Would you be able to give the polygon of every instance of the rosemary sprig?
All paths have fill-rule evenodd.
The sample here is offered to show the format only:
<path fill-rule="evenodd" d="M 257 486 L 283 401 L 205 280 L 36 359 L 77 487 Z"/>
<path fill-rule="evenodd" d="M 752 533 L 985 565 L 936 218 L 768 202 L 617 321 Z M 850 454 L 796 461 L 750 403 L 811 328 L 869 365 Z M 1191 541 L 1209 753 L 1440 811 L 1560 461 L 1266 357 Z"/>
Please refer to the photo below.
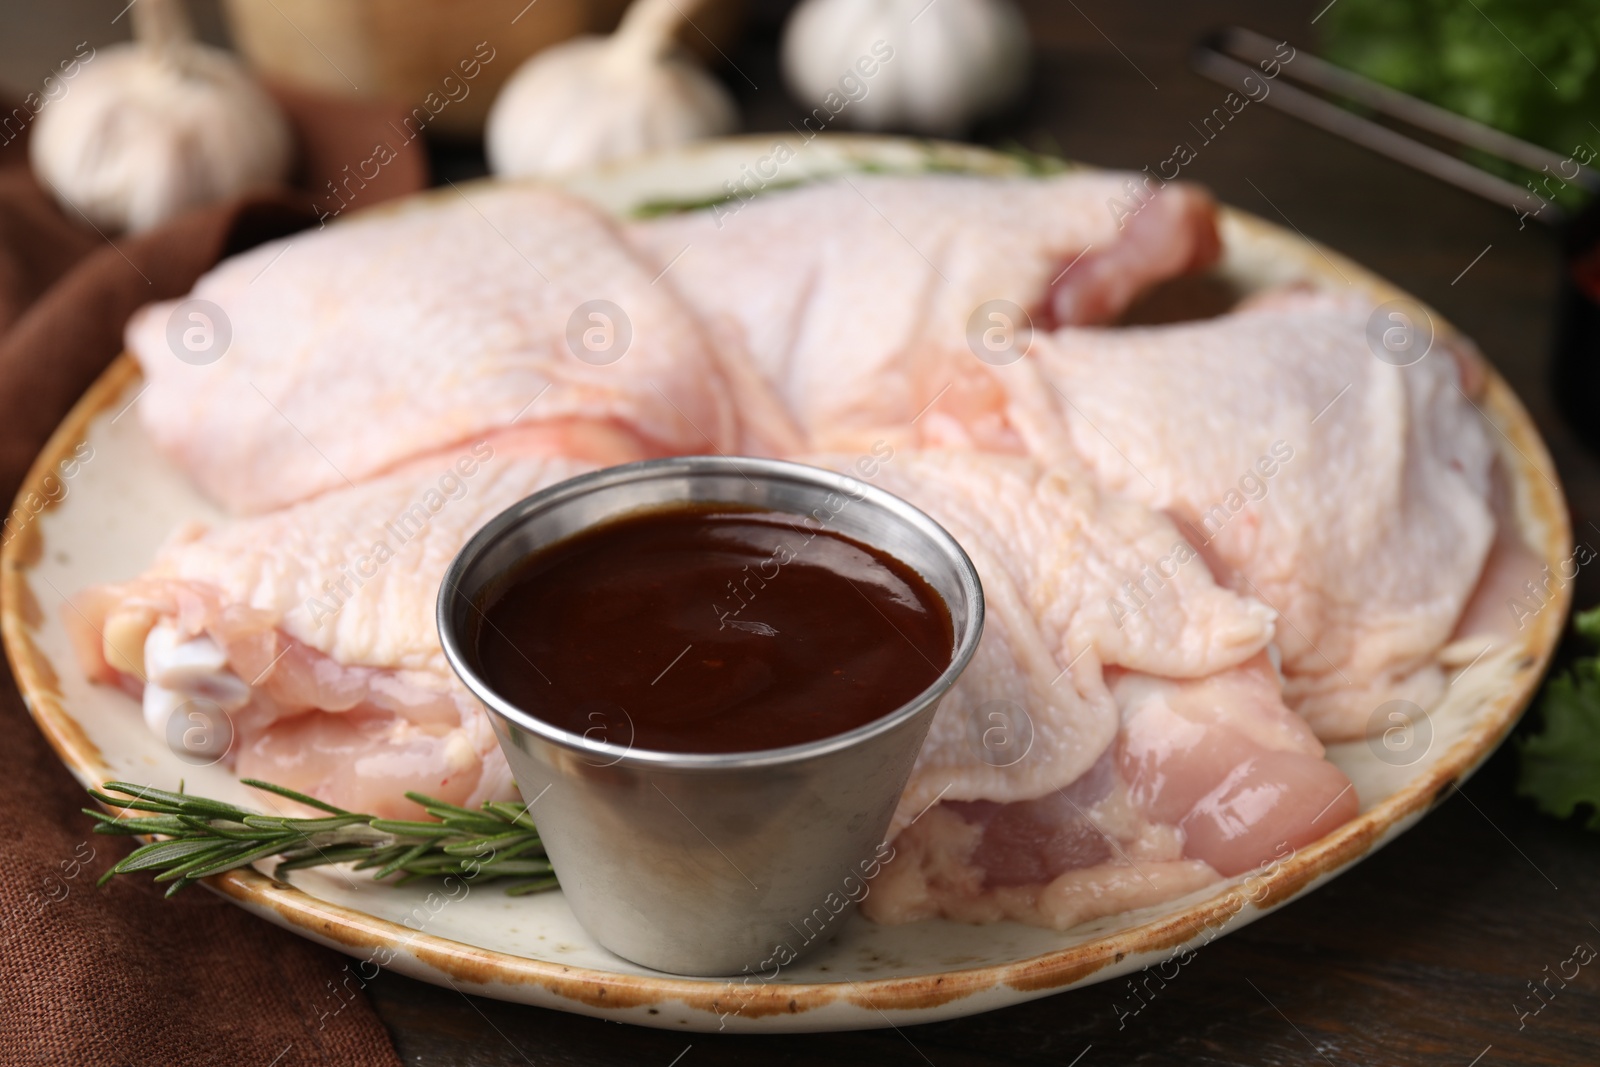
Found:
<path fill-rule="evenodd" d="M 436 821 L 393 820 L 349 812 L 293 790 L 258 780 L 242 779 L 244 783 L 328 814 L 317 818 L 285 818 L 197 796 L 120 782 L 107 782 L 103 790 L 88 790 L 95 799 L 124 813 L 115 817 L 89 807 L 81 810 L 96 820 L 95 833 L 114 835 L 154 835 L 161 838 L 140 847 L 100 877 L 101 886 L 118 874 L 154 870 L 156 882 L 170 882 L 167 897 L 206 877 L 278 855 L 275 877 L 293 870 L 329 864 L 354 863 L 356 870 L 373 869 L 376 881 L 399 875 L 392 884 L 401 885 L 422 877 L 453 876 L 470 879 L 518 879 L 506 887 L 508 895 L 523 895 L 555 887 L 557 883 L 536 827 L 525 808 L 512 802 L 487 802 L 477 812 L 413 792 L 405 794 Z"/>

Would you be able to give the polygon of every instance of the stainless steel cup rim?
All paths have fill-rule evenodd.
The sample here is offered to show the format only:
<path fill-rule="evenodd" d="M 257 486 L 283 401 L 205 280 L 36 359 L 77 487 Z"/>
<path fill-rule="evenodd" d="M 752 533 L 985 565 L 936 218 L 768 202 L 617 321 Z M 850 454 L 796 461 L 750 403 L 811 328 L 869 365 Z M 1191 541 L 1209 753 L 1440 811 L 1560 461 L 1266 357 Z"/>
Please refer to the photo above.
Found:
<path fill-rule="evenodd" d="M 437 600 L 436 621 L 445 657 L 459 678 L 494 714 L 551 743 L 612 765 L 617 763 L 695 771 L 775 766 L 824 756 L 893 730 L 944 694 L 966 668 L 978 645 L 984 625 L 984 598 L 977 570 L 961 545 L 936 521 L 906 500 L 848 475 L 789 461 L 749 457 L 687 456 L 633 462 L 580 475 L 540 490 L 501 512 L 468 541 L 447 567 Z M 812 742 L 773 749 L 727 753 L 681 753 L 644 749 L 591 739 L 563 729 L 523 711 L 496 693 L 475 669 L 454 609 L 459 602 L 482 614 L 462 587 L 480 558 L 526 521 L 579 497 L 631 483 L 707 474 L 733 474 L 750 481 L 781 480 L 848 495 L 853 501 L 888 512 L 926 537 L 953 564 L 959 589 L 968 606 L 964 622 L 958 621 L 952 663 L 923 691 L 903 705 L 858 728 Z"/>

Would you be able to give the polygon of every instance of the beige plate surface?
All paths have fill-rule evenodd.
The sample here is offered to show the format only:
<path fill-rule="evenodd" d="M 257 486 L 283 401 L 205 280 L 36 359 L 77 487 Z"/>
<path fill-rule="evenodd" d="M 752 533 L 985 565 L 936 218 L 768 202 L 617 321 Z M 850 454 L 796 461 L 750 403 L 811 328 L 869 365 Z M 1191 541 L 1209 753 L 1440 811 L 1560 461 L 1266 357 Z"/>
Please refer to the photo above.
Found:
<path fill-rule="evenodd" d="M 1127 973 L 1242 925 L 1308 891 L 1401 834 L 1492 753 L 1527 703 L 1561 631 L 1564 599 L 1533 618 L 1518 642 L 1484 656 L 1430 713 L 1435 737 L 1426 756 L 1405 768 L 1379 761 L 1364 743 L 1335 746 L 1329 754 L 1355 781 L 1363 810 L 1355 820 L 1268 870 L 1153 908 L 1104 919 L 1063 934 L 1009 923 L 982 927 L 939 922 L 884 928 L 854 917 L 836 938 L 769 982 L 684 979 L 641 969 L 606 953 L 577 925 L 559 892 L 511 901 L 490 886 L 462 887 L 453 899 L 425 886 L 391 889 L 333 870 L 296 872 L 292 886 L 247 869 L 212 879 L 211 888 L 272 922 L 358 958 L 351 970 L 370 976 L 373 964 L 480 994 L 634 1023 L 687 1030 L 804 1031 L 905 1025 L 980 1012 Z M 214 518 L 214 512 L 156 452 L 126 409 L 141 388 L 137 368 L 123 356 L 81 400 L 36 462 L 18 501 L 27 521 L 3 549 L 3 623 L 6 648 L 31 712 L 68 767 L 85 784 L 116 778 L 137 781 L 253 803 L 225 769 L 185 765 L 145 729 L 134 700 L 83 681 L 62 626 L 63 596 L 93 583 L 130 578 L 142 569 L 168 531 L 182 518 Z M 744 174 L 772 174 L 774 139 L 747 138 L 717 142 L 575 180 L 569 186 L 620 213 L 651 200 L 704 200 Z M 1229 210 L 1223 215 L 1224 275 L 1245 292 L 1291 280 L 1370 293 L 1375 305 L 1404 294 L 1350 261 L 1253 217 Z M 1552 464 L 1531 420 L 1504 382 L 1492 373 L 1480 404 L 1510 471 L 1519 523 L 1529 544 L 1554 566 L 1571 553 L 1568 518 Z M 1016 173 L 1019 161 L 975 149 L 887 139 L 822 138 L 784 165 L 774 182 L 868 166 L 880 169 L 956 168 L 991 173 Z M 85 441 L 94 453 L 65 484 L 45 481 Z"/>

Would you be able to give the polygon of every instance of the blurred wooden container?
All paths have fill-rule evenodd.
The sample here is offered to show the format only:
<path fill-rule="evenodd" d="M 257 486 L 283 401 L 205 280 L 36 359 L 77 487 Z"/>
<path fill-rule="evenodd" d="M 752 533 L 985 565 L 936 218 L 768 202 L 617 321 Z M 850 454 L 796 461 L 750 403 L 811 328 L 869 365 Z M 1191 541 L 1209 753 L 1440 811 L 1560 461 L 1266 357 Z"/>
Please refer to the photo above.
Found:
<path fill-rule="evenodd" d="M 480 136 L 491 104 L 499 88 L 525 59 L 547 46 L 584 32 L 607 32 L 615 26 L 628 0 L 401 0 L 224 0 L 224 10 L 236 48 L 266 77 L 328 92 L 389 98 L 420 105 L 430 93 L 446 98 L 445 77 L 462 78 L 462 61 L 481 61 L 464 97 L 456 81 L 450 87 L 456 96 L 431 119 L 429 134 L 466 139 Z M 727 44 L 741 19 L 739 0 L 710 0 L 682 37 L 686 46 L 716 55 L 710 41 Z M 481 43 L 493 50 L 493 60 L 484 64 L 476 53 Z"/>

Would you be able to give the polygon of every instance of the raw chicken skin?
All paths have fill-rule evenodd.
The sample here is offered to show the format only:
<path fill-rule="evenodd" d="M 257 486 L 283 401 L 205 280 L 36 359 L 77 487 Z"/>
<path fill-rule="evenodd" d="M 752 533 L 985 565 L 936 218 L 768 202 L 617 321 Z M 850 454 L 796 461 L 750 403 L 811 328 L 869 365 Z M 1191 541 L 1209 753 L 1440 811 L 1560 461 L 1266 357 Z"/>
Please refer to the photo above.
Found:
<path fill-rule="evenodd" d="M 1361 737 L 1374 708 L 1401 697 L 1428 708 L 1443 690 L 1435 654 L 1452 634 L 1480 578 L 1497 527 L 1488 502 L 1494 447 L 1480 415 L 1461 388 L 1459 365 L 1469 360 L 1440 337 L 1427 357 L 1404 369 L 1376 359 L 1365 338 L 1371 302 L 1338 294 L 1286 293 L 1213 320 L 1159 327 L 1106 330 L 1065 329 L 1036 338 L 1032 356 L 1053 388 L 1073 454 L 1087 458 L 1099 484 L 1174 515 L 1228 585 L 1276 608 L 1288 700 L 1326 741 Z"/>
<path fill-rule="evenodd" d="M 583 201 L 546 188 L 510 186 L 441 194 L 410 210 L 377 212 L 268 244 L 227 260 L 200 279 L 191 296 L 220 306 L 232 333 L 222 356 L 200 366 L 177 358 L 173 338 L 191 326 L 183 300 L 148 305 L 130 320 L 126 340 L 150 383 L 139 402 L 140 418 L 154 440 L 205 492 L 235 512 L 259 513 L 381 473 L 412 457 L 501 430 L 585 420 L 643 454 L 771 449 L 759 436 L 774 420 L 753 422 L 755 437 L 741 442 L 731 386 L 697 321 L 620 239 L 612 222 Z M 622 309 L 628 326 L 586 316 L 579 305 L 606 299 Z M 569 345 L 569 333 L 598 347 L 594 361 L 580 360 Z M 586 454 L 583 441 L 568 441 L 574 455 L 614 463 L 606 451 Z M 614 363 L 604 347 L 632 337 Z M 757 396 L 738 405 L 753 413 L 769 406 Z"/>
<path fill-rule="evenodd" d="M 414 467 L 259 518 L 235 520 L 208 530 L 195 524 L 178 530 L 146 573 L 131 582 L 86 590 L 64 614 L 87 672 L 96 680 L 122 685 L 143 699 L 147 721 L 158 736 L 169 737 L 169 716 L 200 699 L 227 711 L 233 727 L 232 764 L 237 773 L 290 786 L 340 806 L 381 815 L 415 817 L 420 811 L 402 794 L 415 789 L 465 806 L 516 795 L 509 771 L 481 706 L 449 671 L 434 626 L 434 606 L 444 569 L 466 540 L 495 514 L 536 490 L 594 468 L 583 461 L 521 453 L 480 442 Z"/>
<path fill-rule="evenodd" d="M 789 407 L 814 450 L 859 450 L 880 436 L 898 444 L 948 444 L 938 428 L 1009 451 L 1020 448 L 991 406 L 1004 396 L 989 380 L 988 368 L 967 349 L 969 320 L 984 302 L 1004 298 L 1029 313 L 1036 327 L 1109 321 L 1153 282 L 1209 265 L 1218 255 L 1214 205 L 1207 193 L 1186 184 L 1167 185 L 1123 225 L 1111 209 L 1142 176 L 1108 172 L 1076 172 L 1049 178 L 990 178 L 943 174 L 896 177 L 861 173 L 762 196 L 748 203 L 652 220 L 629 227 L 627 236 L 665 269 L 664 278 L 696 309 L 722 347 L 743 354 Z"/>
<path fill-rule="evenodd" d="M 1077 781 L 1112 743 L 1118 728 L 1117 707 L 1102 671 L 1113 666 L 1180 678 L 1205 676 L 1243 662 L 1262 650 L 1274 633 L 1270 608 L 1217 586 L 1205 566 L 1180 568 L 1163 597 L 1138 615 L 1117 622 L 1105 604 L 1148 559 L 1170 554 L 1186 544 L 1168 519 L 1139 505 L 1100 493 L 1086 474 L 1044 467 L 1029 459 L 968 452 L 905 452 L 896 452 L 875 471 L 870 483 L 908 500 L 932 516 L 962 544 L 977 568 L 984 588 L 987 613 L 983 638 L 968 669 L 944 698 L 894 817 L 893 834 L 937 800 L 1015 801 L 1036 798 Z M 813 458 L 816 465 L 860 471 L 838 456 Z"/>

